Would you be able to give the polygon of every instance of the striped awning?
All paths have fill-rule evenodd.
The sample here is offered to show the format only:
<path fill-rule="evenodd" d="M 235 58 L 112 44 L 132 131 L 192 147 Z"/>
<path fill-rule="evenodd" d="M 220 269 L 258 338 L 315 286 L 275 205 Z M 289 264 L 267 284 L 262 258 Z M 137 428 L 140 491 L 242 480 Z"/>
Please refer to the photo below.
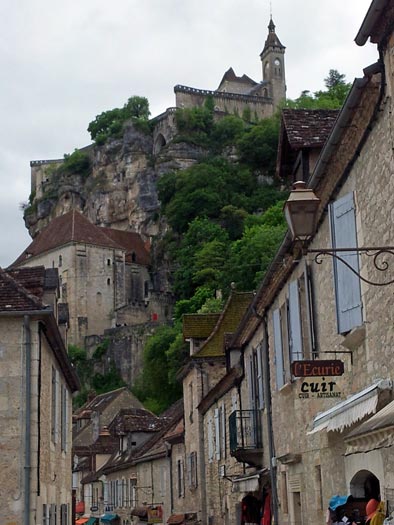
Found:
<path fill-rule="evenodd" d="M 368 415 L 376 412 L 379 399 L 379 393 L 383 390 L 392 390 L 392 382 L 389 380 L 379 380 L 363 390 L 349 397 L 345 400 L 335 405 L 326 411 L 317 415 L 313 421 L 313 429 L 307 434 L 311 434 L 322 430 L 333 431 L 338 431 L 342 432 L 345 428 L 350 426 L 359 421 Z"/>

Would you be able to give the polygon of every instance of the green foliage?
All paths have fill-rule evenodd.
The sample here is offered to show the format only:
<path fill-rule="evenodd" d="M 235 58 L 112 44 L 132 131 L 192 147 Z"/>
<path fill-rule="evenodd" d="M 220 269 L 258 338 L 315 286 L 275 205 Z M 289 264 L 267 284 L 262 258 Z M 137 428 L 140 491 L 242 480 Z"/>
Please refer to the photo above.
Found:
<path fill-rule="evenodd" d="M 61 173 L 70 174 L 78 174 L 87 177 L 90 175 L 92 166 L 91 165 L 91 161 L 89 155 L 82 151 L 77 149 L 76 148 L 72 154 L 64 154 L 64 161 L 58 169 Z"/>
<path fill-rule="evenodd" d="M 207 147 L 209 144 L 209 138 L 214 124 L 213 111 L 208 107 L 203 107 L 201 108 L 195 107 L 193 108 L 177 109 L 175 116 L 175 120 L 178 130 L 178 135 L 177 140 L 192 143 L 200 146 Z"/>
<path fill-rule="evenodd" d="M 126 384 L 121 377 L 119 372 L 116 368 L 113 362 L 110 367 L 109 371 L 104 374 L 98 373 L 94 374 L 91 381 L 91 385 L 97 394 L 101 394 L 107 392 L 126 386 Z"/>
<path fill-rule="evenodd" d="M 276 116 L 259 121 L 256 125 L 249 128 L 237 142 L 237 148 L 241 161 L 255 169 L 263 169 L 269 174 L 273 175 L 275 173 L 276 155 L 278 144 L 279 120 Z"/>
<path fill-rule="evenodd" d="M 101 359 L 103 355 L 105 355 L 109 347 L 109 342 L 110 342 L 108 338 L 105 338 L 96 348 L 92 356 L 93 360 L 99 360 Z"/>
<path fill-rule="evenodd" d="M 174 326 L 169 326 L 165 325 L 158 327 L 154 334 L 148 338 L 143 351 L 143 370 L 133 389 L 134 394 L 142 401 L 147 408 L 160 412 L 182 396 L 182 384 L 176 380 L 176 373 L 183 359 L 187 354 L 186 345 L 184 344 L 181 329 L 181 324 Z"/>
<path fill-rule="evenodd" d="M 149 131 L 148 119 L 150 114 L 148 100 L 144 97 L 134 96 L 129 98 L 122 108 L 116 108 L 103 112 L 90 122 L 87 129 L 90 134 L 92 139 L 99 145 L 104 144 L 109 137 L 114 138 L 118 138 L 122 136 L 124 123 L 129 119 L 143 131 Z"/>
<path fill-rule="evenodd" d="M 304 90 L 298 98 L 294 100 L 287 100 L 285 106 L 296 109 L 339 109 L 343 104 L 351 87 L 351 84 L 345 82 L 345 75 L 340 73 L 336 69 L 331 69 L 328 75 L 324 80 L 327 90 L 318 91 L 312 94 L 308 90 Z"/>

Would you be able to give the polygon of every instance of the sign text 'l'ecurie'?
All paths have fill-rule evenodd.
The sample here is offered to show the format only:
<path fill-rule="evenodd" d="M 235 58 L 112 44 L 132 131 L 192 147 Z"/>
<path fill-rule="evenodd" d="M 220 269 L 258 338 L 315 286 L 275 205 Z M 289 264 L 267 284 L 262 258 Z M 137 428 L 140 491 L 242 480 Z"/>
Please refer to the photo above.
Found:
<path fill-rule="evenodd" d="M 338 376 L 343 375 L 344 371 L 344 363 L 339 360 L 307 360 L 303 361 L 294 361 L 291 366 L 291 370 L 294 377 L 307 377 Z"/>

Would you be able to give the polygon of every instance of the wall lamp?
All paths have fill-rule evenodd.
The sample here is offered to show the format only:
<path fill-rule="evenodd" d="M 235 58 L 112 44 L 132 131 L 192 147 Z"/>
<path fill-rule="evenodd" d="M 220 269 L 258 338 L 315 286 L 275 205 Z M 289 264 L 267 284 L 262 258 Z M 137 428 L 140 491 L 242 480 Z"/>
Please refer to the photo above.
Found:
<path fill-rule="evenodd" d="M 299 181 L 294 183 L 293 188 L 288 199 L 284 205 L 284 212 L 286 220 L 293 237 L 293 241 L 299 244 L 304 255 L 310 253 L 314 254 L 314 261 L 318 264 L 323 263 L 323 256 L 327 255 L 341 262 L 363 281 L 374 286 L 385 286 L 394 283 L 394 279 L 384 282 L 373 282 L 360 275 L 358 271 L 350 265 L 344 257 L 351 255 L 353 253 L 363 254 L 372 258 L 375 267 L 379 272 L 384 272 L 390 267 L 387 261 L 384 257 L 388 255 L 394 256 L 394 247 L 389 246 L 379 247 L 359 247 L 325 248 L 309 249 L 308 244 L 316 232 L 319 213 L 320 200 L 316 195 L 312 189 L 306 187 L 305 182 Z"/>

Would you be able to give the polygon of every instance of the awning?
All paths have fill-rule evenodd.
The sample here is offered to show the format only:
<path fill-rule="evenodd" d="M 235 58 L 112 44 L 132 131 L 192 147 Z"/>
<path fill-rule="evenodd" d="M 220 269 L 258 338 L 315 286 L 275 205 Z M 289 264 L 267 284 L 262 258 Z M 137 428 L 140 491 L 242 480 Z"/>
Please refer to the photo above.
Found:
<path fill-rule="evenodd" d="M 98 518 L 96 517 L 90 517 L 87 523 L 85 524 L 88 525 L 96 525 L 97 522 L 98 524 Z"/>
<path fill-rule="evenodd" d="M 80 518 L 75 521 L 75 525 L 82 525 L 86 524 L 89 520 L 89 518 Z"/>
<path fill-rule="evenodd" d="M 385 390 L 392 389 L 392 382 L 389 380 L 379 380 L 365 389 L 353 395 L 324 412 L 317 415 L 313 421 L 313 429 L 307 434 L 311 434 L 325 429 L 328 431 L 342 431 L 347 427 L 352 425 L 366 416 L 376 412 L 380 391 Z"/>
<path fill-rule="evenodd" d="M 347 445 L 345 455 L 367 452 L 381 448 L 389 447 L 394 445 L 394 401 L 392 401 L 373 416 L 363 423 L 350 433 L 346 437 L 345 441 Z"/>
<path fill-rule="evenodd" d="M 147 516 L 147 507 L 146 507 L 140 506 L 142 507 L 136 507 L 131 510 L 131 516 L 136 516 L 142 518 L 146 518 Z"/>
<path fill-rule="evenodd" d="M 167 524 L 172 525 L 180 525 L 184 523 L 185 519 L 185 514 L 171 514 L 167 520 Z"/>
<path fill-rule="evenodd" d="M 241 476 L 232 479 L 232 492 L 254 492 L 259 490 L 260 486 L 260 481 L 261 477 L 269 473 L 269 468 L 265 468 L 258 471 L 253 474 Z"/>
<path fill-rule="evenodd" d="M 100 519 L 101 522 L 106 523 L 119 519 L 119 516 L 116 514 L 105 514 L 101 516 Z"/>

